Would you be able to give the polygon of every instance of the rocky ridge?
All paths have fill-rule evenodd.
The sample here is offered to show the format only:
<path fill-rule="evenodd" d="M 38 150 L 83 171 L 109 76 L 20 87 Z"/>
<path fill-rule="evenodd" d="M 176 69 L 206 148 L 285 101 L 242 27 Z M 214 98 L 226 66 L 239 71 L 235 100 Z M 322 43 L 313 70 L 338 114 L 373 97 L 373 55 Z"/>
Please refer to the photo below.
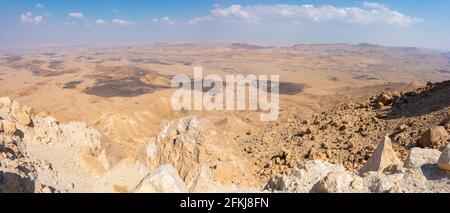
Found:
<path fill-rule="evenodd" d="M 436 149 L 442 151 L 450 139 L 448 135 L 450 128 L 450 81 L 439 83 L 429 83 L 426 87 L 410 92 L 383 92 L 376 96 L 360 101 L 343 103 L 319 114 L 315 114 L 309 119 L 288 119 L 284 122 L 279 122 L 256 132 L 249 133 L 243 138 L 242 149 L 259 168 L 257 172 L 262 180 L 266 180 L 274 174 L 289 174 L 306 160 L 322 160 L 334 164 L 342 165 L 346 169 L 353 172 L 360 170 L 367 162 L 376 148 L 379 141 L 387 136 L 392 144 L 391 153 L 395 152 L 400 161 L 406 160 L 410 149 L 415 147 Z"/>

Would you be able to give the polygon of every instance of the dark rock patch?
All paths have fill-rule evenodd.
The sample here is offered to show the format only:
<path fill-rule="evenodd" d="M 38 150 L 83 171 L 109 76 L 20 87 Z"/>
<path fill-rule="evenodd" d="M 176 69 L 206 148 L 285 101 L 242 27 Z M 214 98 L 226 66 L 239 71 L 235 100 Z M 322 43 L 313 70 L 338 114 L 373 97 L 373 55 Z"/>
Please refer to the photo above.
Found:
<path fill-rule="evenodd" d="M 353 77 L 353 79 L 360 80 L 380 80 L 377 78 L 372 76 L 366 75 L 360 75 Z"/>
<path fill-rule="evenodd" d="M 64 84 L 63 89 L 74 89 L 80 84 L 84 81 L 82 80 L 78 80 L 80 81 L 71 81 Z"/>

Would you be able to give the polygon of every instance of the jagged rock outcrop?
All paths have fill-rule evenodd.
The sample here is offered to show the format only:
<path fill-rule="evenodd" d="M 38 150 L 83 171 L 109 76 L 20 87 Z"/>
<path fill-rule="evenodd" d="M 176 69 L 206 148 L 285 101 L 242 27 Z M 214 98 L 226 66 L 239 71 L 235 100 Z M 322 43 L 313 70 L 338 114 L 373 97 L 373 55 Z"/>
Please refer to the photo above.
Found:
<path fill-rule="evenodd" d="M 200 186 L 199 184 L 211 182 L 211 180 L 207 180 L 212 176 L 210 169 L 204 166 L 206 165 L 205 158 L 208 157 L 206 152 L 208 140 L 208 137 L 202 129 L 202 124 L 198 118 L 194 117 L 181 118 L 182 119 L 170 122 L 164 127 L 158 136 L 149 143 L 147 150 L 147 155 L 150 161 L 150 164 L 156 168 L 158 165 L 171 164 L 177 169 L 180 175 L 185 182 L 187 186 L 191 191 L 198 190 L 197 187 L 208 187 L 206 186 Z"/>
<path fill-rule="evenodd" d="M 360 173 L 365 173 L 371 171 L 383 171 L 387 168 L 391 166 L 401 166 L 401 163 L 402 164 L 393 148 L 392 147 L 392 143 L 389 137 L 385 136 L 379 143 L 375 151 L 360 171 Z"/>
<path fill-rule="evenodd" d="M 210 125 L 202 121 L 196 117 L 188 117 L 175 120 L 170 122 L 163 128 L 158 136 L 150 140 L 145 150 L 143 150 L 143 155 L 135 159 L 124 159 L 103 174 L 99 174 L 99 179 L 94 183 L 93 192 L 201 192 L 238 191 L 238 186 L 246 186 L 248 174 L 246 176 L 245 164 L 239 161 L 230 150 L 226 149 L 222 146 L 224 142 L 218 132 Z M 83 161 L 92 161 L 95 159 L 88 158 Z M 100 161 L 97 166 L 103 168 Z M 61 128 L 64 133 L 64 127 Z"/>
<path fill-rule="evenodd" d="M 25 126 L 27 126 L 31 124 L 31 118 L 32 108 L 27 106 L 22 106 L 19 102 L 12 100 L 8 97 L 3 97 L 1 98 L 0 99 L 0 118 L 7 120 L 13 121 Z"/>
<path fill-rule="evenodd" d="M 247 165 L 236 158 L 230 149 L 225 148 L 224 144 L 227 143 L 217 130 L 211 125 L 202 121 L 196 117 L 186 117 L 167 123 L 158 136 L 150 141 L 146 149 L 146 153 L 149 166 L 154 169 L 161 165 L 168 164 L 173 165 L 186 185 L 187 190 L 191 192 L 198 192 L 215 191 L 220 190 L 225 185 L 232 188 L 245 183 L 249 175 L 245 169 Z"/>
<path fill-rule="evenodd" d="M 6 124 L 6 129 L 0 129 L 0 193 L 19 193 L 42 192 L 56 192 L 57 190 L 52 187 L 40 183 L 38 179 L 38 169 L 45 167 L 42 162 L 32 160 L 27 154 L 24 143 L 18 135 L 15 135 L 15 123 L 7 121 Z M 14 131 L 11 130 L 11 125 L 14 125 Z"/>

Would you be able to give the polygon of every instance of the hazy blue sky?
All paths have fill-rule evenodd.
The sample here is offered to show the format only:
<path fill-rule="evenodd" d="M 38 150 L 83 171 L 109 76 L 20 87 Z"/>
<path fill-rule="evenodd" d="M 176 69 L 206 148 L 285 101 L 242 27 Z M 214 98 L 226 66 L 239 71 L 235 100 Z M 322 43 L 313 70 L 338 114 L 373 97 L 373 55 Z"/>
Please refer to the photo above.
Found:
<path fill-rule="evenodd" d="M 450 50 L 450 0 L 403 0 L 355 1 L 333 0 L 312 1 L 292 0 L 281 1 L 267 0 L 251 0 L 243 1 L 217 0 L 213 1 L 201 0 L 172 0 L 162 1 L 140 0 L 29 0 L 0 0 L 0 42 L 1 46 L 40 44 L 106 44 L 129 43 L 222 41 L 233 42 L 246 42 L 258 44 L 288 45 L 298 43 L 354 43 L 365 42 L 396 46 L 411 46 L 437 48 Z"/>

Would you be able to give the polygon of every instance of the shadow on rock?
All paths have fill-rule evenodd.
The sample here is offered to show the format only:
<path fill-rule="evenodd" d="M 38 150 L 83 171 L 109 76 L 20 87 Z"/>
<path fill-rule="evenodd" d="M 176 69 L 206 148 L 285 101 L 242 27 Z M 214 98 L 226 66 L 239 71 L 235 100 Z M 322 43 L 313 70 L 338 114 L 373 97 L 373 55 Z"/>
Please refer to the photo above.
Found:
<path fill-rule="evenodd" d="M 428 180 L 440 180 L 444 178 L 448 178 L 448 177 L 450 173 L 439 169 L 436 165 L 437 164 L 425 164 L 420 167 L 420 168 L 423 174 L 426 178 Z"/>
<path fill-rule="evenodd" d="M 35 182 L 28 177 L 25 178 L 13 173 L 0 171 L 0 193 L 33 193 L 35 189 Z"/>
<path fill-rule="evenodd" d="M 450 81 L 446 81 L 441 83 L 428 83 L 427 87 L 419 89 L 413 92 L 406 93 L 399 97 L 392 99 L 392 106 L 389 110 L 385 118 L 386 119 L 392 119 L 415 117 L 431 113 L 442 109 L 450 106 Z"/>

